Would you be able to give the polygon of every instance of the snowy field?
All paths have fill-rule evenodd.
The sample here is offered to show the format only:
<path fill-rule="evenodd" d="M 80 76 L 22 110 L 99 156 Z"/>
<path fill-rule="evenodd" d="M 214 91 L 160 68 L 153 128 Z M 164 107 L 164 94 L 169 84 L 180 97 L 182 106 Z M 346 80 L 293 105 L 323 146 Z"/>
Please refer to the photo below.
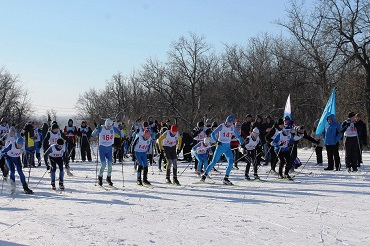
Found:
<path fill-rule="evenodd" d="M 124 188 L 121 164 L 113 166 L 112 180 L 118 189 L 106 190 L 95 186 L 96 163 L 71 163 L 74 176 L 65 178 L 66 191 L 61 193 L 50 191 L 50 178 L 47 174 L 36 187 L 46 168 L 32 168 L 29 186 L 36 194 L 24 195 L 17 176 L 18 193 L 10 196 L 9 184 L 5 183 L 0 196 L 0 245 L 158 245 L 370 245 L 370 193 L 369 176 L 370 152 L 364 152 L 364 164 L 361 172 L 355 173 L 324 171 L 322 167 L 315 167 L 316 158 L 311 149 L 300 149 L 298 154 L 303 164 L 307 163 L 301 174 L 296 172 L 296 182 L 288 181 L 278 181 L 275 176 L 270 175 L 266 182 L 244 181 L 244 163 L 240 163 L 240 170 L 233 170 L 230 179 L 236 186 L 220 185 L 224 174 L 213 173 L 212 177 L 217 184 L 194 184 L 198 179 L 190 167 L 178 178 L 182 186 L 164 185 L 165 174 L 157 172 L 157 166 L 154 166 L 154 175 L 149 167 L 149 179 L 153 184 L 152 188 L 138 187 L 135 181 L 135 176 L 132 162 L 127 160 L 123 165 L 124 175 Z M 266 179 L 268 167 L 262 165 L 259 171 L 261 179 Z M 180 174 L 188 164 L 179 162 Z M 226 164 L 221 162 L 219 169 L 224 173 Z M 24 173 L 28 177 L 28 168 Z"/>

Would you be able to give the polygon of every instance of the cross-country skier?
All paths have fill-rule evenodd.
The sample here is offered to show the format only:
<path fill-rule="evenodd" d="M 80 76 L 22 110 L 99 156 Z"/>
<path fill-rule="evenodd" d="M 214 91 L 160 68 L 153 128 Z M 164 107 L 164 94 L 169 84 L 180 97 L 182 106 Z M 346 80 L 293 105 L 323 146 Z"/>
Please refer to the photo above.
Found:
<path fill-rule="evenodd" d="M 64 153 L 66 150 L 66 148 L 64 144 L 64 140 L 60 138 L 56 142 L 56 143 L 51 145 L 48 149 L 45 154 L 49 156 L 51 168 L 51 185 L 53 190 L 56 190 L 55 181 L 56 166 L 58 165 L 59 171 L 59 186 L 60 190 L 64 190 L 64 180 L 63 159 Z"/>
<path fill-rule="evenodd" d="M 233 166 L 234 160 L 233 154 L 230 146 L 230 142 L 233 135 L 235 135 L 238 139 L 240 144 L 242 143 L 242 139 L 240 135 L 236 129 L 233 124 L 235 120 L 234 116 L 230 115 L 226 118 L 225 123 L 219 125 L 211 134 L 212 139 L 216 142 L 217 146 L 213 156 L 212 162 L 208 166 L 200 181 L 205 181 L 207 176 L 223 153 L 225 155 L 228 162 L 228 165 L 226 170 L 226 174 L 224 178 L 223 183 L 227 185 L 232 185 L 232 182 L 228 179 Z M 218 137 L 216 138 L 217 133 Z"/>
<path fill-rule="evenodd" d="M 0 159 L 0 168 L 3 174 L 3 180 L 7 180 L 7 179 L 9 172 L 8 168 L 5 161 L 5 157 L 3 155 Z M 4 142 L 0 140 L 0 151 L 2 151 L 5 147 L 3 143 Z"/>
<path fill-rule="evenodd" d="M 194 157 L 198 160 L 198 164 L 197 169 L 196 171 L 198 176 L 200 177 L 202 172 L 202 166 L 204 166 L 204 170 L 206 170 L 208 166 L 208 156 L 211 151 L 212 144 L 211 143 L 211 139 L 210 135 L 212 131 L 211 129 L 207 129 L 206 132 L 206 137 L 202 139 L 204 140 L 199 142 L 194 146 L 193 145 L 192 150 L 194 154 Z"/>
<path fill-rule="evenodd" d="M 277 134 L 282 130 L 284 126 L 284 121 L 280 117 L 274 125 L 272 129 L 268 132 L 265 138 L 266 138 L 267 147 L 268 146 L 270 147 L 268 148 L 273 148 L 273 144 L 272 143 Z M 270 172 L 275 175 L 279 175 L 278 174 L 276 171 L 276 166 L 278 161 L 278 157 L 275 151 L 272 150 L 270 151 L 271 155 L 271 168 Z"/>
<path fill-rule="evenodd" d="M 14 143 L 10 143 L 7 147 L 0 152 L 0 157 L 1 157 L 6 154 L 6 160 L 8 168 L 10 172 L 11 192 L 14 193 L 16 188 L 15 179 L 15 168 L 16 168 L 22 184 L 25 193 L 28 194 L 33 194 L 33 192 L 28 186 L 26 182 L 25 176 L 23 173 L 22 169 L 21 158 L 20 158 L 25 149 L 24 146 L 24 142 L 23 138 L 19 137 Z"/>
<path fill-rule="evenodd" d="M 135 139 L 132 145 L 133 150 L 132 151 L 136 156 L 136 158 L 139 164 L 137 168 L 137 184 L 140 185 L 148 185 L 152 184 L 148 181 L 148 165 L 147 152 L 150 146 L 152 141 L 151 136 L 151 132 L 149 129 L 145 129 L 143 135 L 138 135 Z M 143 179 L 141 178 L 141 174 L 143 170 Z"/>
<path fill-rule="evenodd" d="M 173 183 L 170 178 L 171 171 L 171 167 L 173 167 L 173 182 L 174 184 L 179 185 L 181 185 L 180 184 L 177 178 L 177 149 L 180 149 L 181 145 L 182 138 L 180 136 L 178 132 L 178 129 L 176 125 L 172 125 L 170 129 L 166 131 L 159 137 L 158 142 L 160 151 L 164 151 L 165 156 L 167 160 L 166 171 L 166 182 L 169 184 Z"/>
<path fill-rule="evenodd" d="M 43 141 L 43 145 L 44 151 L 45 154 L 46 153 L 48 148 L 53 144 L 56 144 L 57 140 L 61 138 L 70 145 L 74 145 L 64 134 L 59 128 L 58 124 L 54 122 L 51 127 L 51 129 L 47 132 L 45 137 Z M 64 158 L 65 166 L 67 174 L 67 175 L 72 176 L 74 175 L 69 171 L 70 166 L 69 168 L 68 158 Z M 45 164 L 48 170 L 50 169 L 50 167 L 48 163 L 48 155 L 46 154 L 47 155 L 44 154 L 44 157 Z"/>
<path fill-rule="evenodd" d="M 11 127 L 9 127 L 7 119 L 4 117 L 2 117 L 0 121 L 0 138 L 3 138 L 4 135 L 8 133 L 9 133 L 9 128 Z"/>
<path fill-rule="evenodd" d="M 245 179 L 250 180 L 249 173 L 251 165 L 253 165 L 253 169 L 254 179 L 259 179 L 258 173 L 259 159 L 257 155 L 258 152 L 261 153 L 258 149 L 262 149 L 260 138 L 259 139 L 260 132 L 259 130 L 256 126 L 252 131 L 250 135 L 245 140 L 241 147 L 243 149 L 243 153 L 245 156 L 246 165 L 245 174 Z"/>
<path fill-rule="evenodd" d="M 106 119 L 105 124 L 101 126 L 97 126 L 96 124 L 96 127 L 92 134 L 92 138 L 99 134 L 99 155 L 101 162 L 101 166 L 98 177 L 98 184 L 102 187 L 103 173 L 108 163 L 108 167 L 106 180 L 110 186 L 114 186 L 111 180 L 112 166 L 112 146 L 114 142 L 114 134 L 118 134 L 122 137 L 124 137 L 120 134 L 122 134 L 120 130 L 113 126 L 113 120 L 109 119 Z"/>
<path fill-rule="evenodd" d="M 75 149 L 77 140 L 76 135 L 77 137 L 77 127 L 73 125 L 73 120 L 71 119 L 69 119 L 67 124 L 68 125 L 64 127 L 63 132 L 68 138 L 72 144 L 67 144 L 67 150 L 66 154 L 68 155 L 67 157 L 68 163 L 70 158 L 71 159 L 73 163 L 75 159 Z"/>
<path fill-rule="evenodd" d="M 292 135 L 291 134 L 291 129 L 290 125 L 285 125 L 283 129 L 276 136 L 273 141 L 274 149 L 279 159 L 279 167 L 278 178 L 281 179 L 285 178 L 289 179 L 293 179 L 289 176 L 289 171 L 291 167 L 291 162 L 290 157 L 291 147 L 294 143 L 294 139 Z M 283 171 L 285 165 L 284 175 L 283 176 Z"/>

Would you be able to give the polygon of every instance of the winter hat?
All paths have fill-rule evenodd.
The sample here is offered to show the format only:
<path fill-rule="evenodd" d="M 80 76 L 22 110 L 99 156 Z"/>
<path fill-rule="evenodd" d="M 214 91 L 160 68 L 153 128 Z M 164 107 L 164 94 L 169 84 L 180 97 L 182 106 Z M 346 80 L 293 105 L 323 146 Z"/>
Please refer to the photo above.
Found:
<path fill-rule="evenodd" d="M 56 123 L 54 124 L 53 124 L 51 128 L 52 130 L 57 129 L 59 129 L 59 127 Z"/>
<path fill-rule="evenodd" d="M 251 114 L 247 114 L 246 117 L 247 119 L 248 117 L 252 118 L 252 115 Z"/>
<path fill-rule="evenodd" d="M 235 126 L 240 127 L 241 127 L 241 122 L 238 120 L 236 120 Z"/>
<path fill-rule="evenodd" d="M 72 122 L 73 124 L 73 120 L 71 119 L 69 119 L 68 122 Z"/>
<path fill-rule="evenodd" d="M 281 118 L 279 118 L 277 122 L 277 125 L 284 125 L 284 120 Z"/>
<path fill-rule="evenodd" d="M 145 122 L 144 120 L 143 125 L 144 128 L 149 126 L 149 124 L 146 120 Z"/>
<path fill-rule="evenodd" d="M 351 112 L 348 114 L 348 118 L 351 118 L 355 116 L 356 114 L 353 112 Z"/>
<path fill-rule="evenodd" d="M 290 120 L 290 117 L 289 116 L 285 116 L 284 121 L 289 120 Z"/>
<path fill-rule="evenodd" d="M 211 126 L 213 129 L 213 127 L 217 127 L 218 125 L 216 121 L 214 121 Z"/>
<path fill-rule="evenodd" d="M 201 121 L 197 123 L 197 127 L 204 127 L 204 123 L 205 122 Z"/>
<path fill-rule="evenodd" d="M 12 133 L 16 133 L 16 131 L 15 127 L 10 127 L 9 132 Z"/>
<path fill-rule="evenodd" d="M 174 133 L 178 132 L 178 127 L 176 125 L 172 125 L 170 129 L 171 132 Z"/>

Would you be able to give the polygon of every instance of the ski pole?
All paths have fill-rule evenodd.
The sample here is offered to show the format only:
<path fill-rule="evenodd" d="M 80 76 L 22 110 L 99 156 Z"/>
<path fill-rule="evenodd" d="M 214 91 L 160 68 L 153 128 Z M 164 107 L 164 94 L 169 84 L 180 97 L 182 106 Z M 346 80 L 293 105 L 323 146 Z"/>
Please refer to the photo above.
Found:
<path fill-rule="evenodd" d="M 122 175 L 123 187 L 125 187 L 124 184 L 124 178 L 123 165 L 123 161 L 122 163 Z"/>
<path fill-rule="evenodd" d="M 6 177 L 3 177 L 2 184 L 1 193 L 3 193 L 4 179 Z"/>
<path fill-rule="evenodd" d="M 44 173 L 41 178 L 38 182 L 35 187 L 39 186 L 38 185 L 44 177 L 45 175 L 48 171 L 48 168 Z"/>
<path fill-rule="evenodd" d="M 306 162 L 303 166 L 300 171 L 301 174 L 303 170 L 308 162 L 311 158 L 313 154 L 315 151 L 315 149 L 314 149 L 311 154 L 307 161 Z M 297 176 L 299 173 L 296 175 Z"/>

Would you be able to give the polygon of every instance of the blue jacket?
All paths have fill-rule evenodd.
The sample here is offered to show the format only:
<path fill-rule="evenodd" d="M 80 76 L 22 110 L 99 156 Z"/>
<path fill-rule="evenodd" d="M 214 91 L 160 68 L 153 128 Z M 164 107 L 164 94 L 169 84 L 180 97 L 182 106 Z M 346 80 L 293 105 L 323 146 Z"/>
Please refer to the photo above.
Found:
<path fill-rule="evenodd" d="M 325 145 L 336 145 L 337 143 L 341 138 L 343 134 L 339 131 L 341 131 L 341 127 L 339 123 L 335 121 L 335 116 L 332 114 L 327 117 L 327 118 L 331 118 L 333 120 L 331 123 L 327 122 L 324 129 L 323 136 L 323 140 Z"/>

